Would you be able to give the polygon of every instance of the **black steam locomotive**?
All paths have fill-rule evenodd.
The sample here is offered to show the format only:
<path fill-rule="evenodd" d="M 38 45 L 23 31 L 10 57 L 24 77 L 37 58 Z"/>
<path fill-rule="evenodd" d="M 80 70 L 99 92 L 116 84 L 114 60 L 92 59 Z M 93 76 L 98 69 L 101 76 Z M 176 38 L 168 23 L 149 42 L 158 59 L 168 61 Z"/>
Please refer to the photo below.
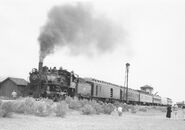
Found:
<path fill-rule="evenodd" d="M 38 71 L 35 67 L 29 74 L 29 77 L 30 83 L 28 87 L 28 94 L 31 95 L 36 98 L 42 97 L 46 97 L 57 100 L 66 96 L 66 95 L 70 96 L 74 96 L 76 92 L 76 90 L 78 79 L 78 75 L 74 74 L 74 72 L 72 71 L 70 72 L 61 68 L 60 69 L 56 69 L 56 67 L 52 68 L 48 68 L 47 66 L 43 66 L 43 62 L 39 62 L 39 66 Z"/>
<path fill-rule="evenodd" d="M 92 78 L 81 78 L 72 71 L 73 72 L 70 72 L 61 68 L 60 69 L 52 68 L 52 69 L 45 66 L 43 68 L 43 63 L 41 62 L 40 61 L 38 70 L 34 68 L 30 74 L 29 78 L 30 80 L 29 89 L 29 95 L 31 95 L 36 98 L 43 97 L 47 97 L 54 100 L 60 100 L 66 96 L 70 96 L 72 97 L 76 96 L 80 98 L 94 99 L 104 101 L 113 102 L 115 101 L 126 102 L 130 104 L 135 104 L 156 105 L 171 105 L 173 101 L 169 98 L 164 98 L 157 95 L 154 95 L 144 91 L 138 90 L 136 90 L 122 86 L 99 80 Z"/>

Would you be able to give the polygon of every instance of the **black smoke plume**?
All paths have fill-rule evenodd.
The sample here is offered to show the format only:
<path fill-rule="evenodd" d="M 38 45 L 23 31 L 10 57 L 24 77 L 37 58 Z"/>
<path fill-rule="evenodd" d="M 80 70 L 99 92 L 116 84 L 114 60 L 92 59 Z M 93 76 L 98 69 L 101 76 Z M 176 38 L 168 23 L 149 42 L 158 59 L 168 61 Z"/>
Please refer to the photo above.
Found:
<path fill-rule="evenodd" d="M 51 9 L 48 14 L 48 20 L 46 24 L 42 29 L 39 38 L 38 38 L 40 46 L 40 61 L 43 61 L 45 57 L 49 54 L 54 53 L 55 48 L 58 47 L 67 47 L 72 55 L 85 54 L 89 55 L 95 52 L 103 53 L 104 52 L 110 51 L 114 49 L 115 45 L 119 44 L 122 37 L 122 29 L 114 24 L 107 18 L 103 15 L 97 15 L 93 10 L 92 6 L 86 3 L 86 4 L 81 3 L 77 3 L 73 5 L 68 4 L 60 6 L 56 6 Z"/>

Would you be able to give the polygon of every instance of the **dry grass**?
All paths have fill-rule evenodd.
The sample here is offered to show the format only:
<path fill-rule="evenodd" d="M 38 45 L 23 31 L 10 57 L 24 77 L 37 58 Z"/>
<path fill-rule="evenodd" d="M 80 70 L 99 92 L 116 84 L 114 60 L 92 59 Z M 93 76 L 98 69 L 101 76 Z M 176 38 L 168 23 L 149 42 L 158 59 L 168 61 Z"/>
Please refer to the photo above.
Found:
<path fill-rule="evenodd" d="M 116 112 L 114 112 L 110 115 L 103 114 L 99 115 L 87 116 L 81 115 L 80 112 L 76 111 L 70 111 L 67 117 L 65 118 L 60 118 L 50 117 L 52 116 L 41 118 L 43 117 L 38 117 L 30 115 L 16 114 L 14 114 L 12 118 L 5 118 L 0 120 L 0 124 L 1 128 L 0 129 L 13 130 L 27 129 L 32 130 L 59 130 L 63 129 L 68 130 L 184 130 L 185 126 L 185 124 L 183 120 L 172 120 L 174 119 L 169 120 L 165 118 L 165 113 L 159 112 L 140 112 L 133 114 L 129 112 L 124 112 L 122 116 L 120 118 Z"/>
<path fill-rule="evenodd" d="M 116 105 L 110 104 L 99 103 L 95 101 L 71 99 L 67 101 L 63 101 L 58 103 L 54 103 L 53 101 L 47 99 L 43 99 L 39 101 L 35 101 L 34 99 L 30 98 L 23 98 L 9 102 L 2 102 L 0 106 L 1 107 L 0 111 L 1 117 L 7 117 L 11 116 L 11 119 L 7 118 L 1 119 L 0 123 L 1 129 L 13 129 L 18 130 L 20 129 L 39 130 L 41 129 L 48 130 L 52 129 L 57 130 L 63 129 L 68 130 L 78 129 L 87 130 L 113 130 L 111 129 L 118 130 L 127 129 L 134 130 L 184 130 L 185 128 L 185 122 L 181 119 L 178 120 L 176 119 L 167 120 L 165 117 L 166 112 L 161 112 L 167 109 L 166 108 L 157 106 L 156 107 L 150 106 L 136 106 L 124 104 L 118 104 L 122 106 L 124 111 L 122 116 L 120 118 L 117 112 L 113 111 Z M 69 110 L 68 105 L 75 100 L 82 107 L 78 108 L 77 111 L 73 109 Z M 81 115 L 81 112 L 87 115 L 95 114 L 92 116 L 87 116 Z M 65 117 L 67 113 L 67 117 L 65 119 L 61 118 L 56 118 L 55 116 L 61 117 Z M 101 114 L 97 116 L 97 111 L 101 111 L 98 113 L 104 113 L 106 114 Z M 25 114 L 15 114 L 19 112 Z M 12 116 L 12 112 L 16 112 Z M 44 118 L 39 117 L 44 115 Z M 21 108 L 23 110 L 17 110 Z M 36 114 L 38 116 L 32 116 Z M 127 111 L 130 110 L 130 112 Z"/>

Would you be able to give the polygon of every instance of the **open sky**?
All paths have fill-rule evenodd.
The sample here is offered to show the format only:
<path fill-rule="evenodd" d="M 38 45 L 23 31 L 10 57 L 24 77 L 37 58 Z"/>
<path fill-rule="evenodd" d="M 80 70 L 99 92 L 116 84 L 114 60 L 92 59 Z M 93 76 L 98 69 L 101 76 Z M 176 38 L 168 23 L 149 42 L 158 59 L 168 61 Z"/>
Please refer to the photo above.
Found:
<path fill-rule="evenodd" d="M 124 30 L 123 40 L 119 47 L 115 48 L 114 51 L 102 54 L 96 54 L 91 57 L 83 55 L 71 56 L 65 48 L 60 48 L 53 54 L 46 57 L 43 64 L 53 68 L 54 66 L 59 67 L 61 66 L 69 70 L 73 70 L 82 77 L 91 77 L 110 82 L 121 85 L 124 85 L 125 71 L 125 65 L 128 61 L 131 64 L 129 74 L 129 88 L 138 89 L 144 85 L 151 85 L 154 89 L 154 93 L 158 92 L 159 96 L 172 98 L 175 101 L 180 101 L 185 100 L 185 7 L 185 1 L 175 0 L 104 0 L 84 0 L 81 2 L 90 2 L 97 14 L 103 15 L 110 19 L 115 23 L 121 26 Z M 41 27 L 46 23 L 48 11 L 55 5 L 62 5 L 66 3 L 72 3 L 76 1 L 64 0 L 39 0 L 35 1 L 31 0 L 0 0 L 0 77 L 8 76 L 17 77 L 28 79 L 29 73 L 33 68 L 38 66 L 39 56 L 39 52 L 38 35 L 39 37 Z"/>

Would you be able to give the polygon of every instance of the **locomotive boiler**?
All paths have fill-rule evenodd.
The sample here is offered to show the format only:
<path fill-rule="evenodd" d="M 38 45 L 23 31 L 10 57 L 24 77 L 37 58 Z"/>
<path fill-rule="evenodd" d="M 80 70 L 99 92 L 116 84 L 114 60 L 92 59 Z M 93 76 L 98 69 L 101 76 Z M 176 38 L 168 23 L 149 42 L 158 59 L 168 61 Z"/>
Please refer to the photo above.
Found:
<path fill-rule="evenodd" d="M 73 71 L 69 72 L 69 71 L 63 69 L 62 67 L 58 69 L 56 67 L 52 68 L 48 68 L 47 66 L 43 66 L 43 62 L 39 62 L 39 66 L 38 69 L 34 68 L 29 74 L 29 78 L 30 82 L 29 86 L 29 90 L 28 94 L 31 95 L 36 98 L 42 97 L 46 97 L 57 100 L 67 95 L 70 96 L 74 96 L 76 92 L 76 90 L 78 79 L 78 75 L 74 74 L 74 72 Z"/>

